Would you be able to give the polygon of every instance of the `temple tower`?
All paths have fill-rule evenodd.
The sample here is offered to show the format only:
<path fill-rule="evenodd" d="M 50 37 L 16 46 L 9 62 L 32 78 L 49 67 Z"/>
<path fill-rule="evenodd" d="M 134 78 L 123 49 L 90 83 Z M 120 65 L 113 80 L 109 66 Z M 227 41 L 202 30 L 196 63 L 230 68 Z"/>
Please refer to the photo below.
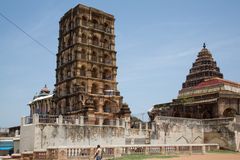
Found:
<path fill-rule="evenodd" d="M 55 114 L 72 115 L 83 115 L 89 124 L 98 123 L 99 119 L 106 124 L 110 123 L 110 120 L 114 118 L 130 117 L 130 112 L 129 107 L 126 111 L 126 106 L 122 107 L 122 102 L 123 98 L 117 88 L 116 76 L 117 74 L 114 27 L 114 16 L 112 15 L 96 9 L 82 5 L 78 5 L 74 8 L 69 10 L 60 20 L 59 43 L 57 58 L 56 79 L 54 100 L 56 104 Z"/>
<path fill-rule="evenodd" d="M 199 52 L 196 60 L 193 64 L 191 69 L 190 70 L 190 71 L 186 78 L 186 81 L 183 83 L 182 88 L 186 88 L 193 87 L 197 85 L 207 79 L 213 78 L 214 77 L 223 78 L 223 74 L 220 71 L 219 67 L 217 67 L 217 63 L 214 60 L 211 53 L 210 52 L 206 47 L 205 43 L 204 42 L 202 50 Z"/>

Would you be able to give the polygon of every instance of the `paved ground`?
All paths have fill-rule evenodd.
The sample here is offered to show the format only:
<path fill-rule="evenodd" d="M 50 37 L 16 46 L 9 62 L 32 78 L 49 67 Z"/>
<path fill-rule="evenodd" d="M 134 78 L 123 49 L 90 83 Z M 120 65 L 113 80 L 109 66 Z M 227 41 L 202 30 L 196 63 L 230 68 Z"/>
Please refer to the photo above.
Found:
<path fill-rule="evenodd" d="M 240 160 L 240 154 L 207 154 L 203 155 L 191 155 L 181 156 L 176 158 L 164 159 L 167 160 Z M 154 158 L 152 159 L 146 159 L 149 160 L 160 160 L 155 158 Z"/>

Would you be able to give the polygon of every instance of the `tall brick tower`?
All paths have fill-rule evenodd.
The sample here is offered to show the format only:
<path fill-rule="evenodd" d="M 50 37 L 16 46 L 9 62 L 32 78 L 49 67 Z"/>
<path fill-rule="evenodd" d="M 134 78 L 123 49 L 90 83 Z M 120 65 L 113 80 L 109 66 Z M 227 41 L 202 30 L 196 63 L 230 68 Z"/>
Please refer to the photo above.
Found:
<path fill-rule="evenodd" d="M 97 124 L 100 118 L 103 119 L 103 124 L 109 124 L 111 119 L 118 118 L 129 118 L 131 113 L 129 107 L 125 104 L 122 103 L 123 98 L 117 88 L 116 76 L 117 74 L 114 27 L 114 16 L 105 12 L 79 4 L 74 8 L 69 10 L 60 20 L 59 43 L 57 58 L 56 79 L 54 99 L 56 105 L 55 114 L 69 115 L 72 116 L 80 115 L 85 116 L 86 123 Z"/>

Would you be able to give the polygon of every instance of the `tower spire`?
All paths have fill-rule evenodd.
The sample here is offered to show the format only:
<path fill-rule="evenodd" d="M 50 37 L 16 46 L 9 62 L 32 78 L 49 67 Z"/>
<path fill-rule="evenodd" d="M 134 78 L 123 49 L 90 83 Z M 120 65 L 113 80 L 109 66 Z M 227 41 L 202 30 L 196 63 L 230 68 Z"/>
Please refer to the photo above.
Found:
<path fill-rule="evenodd" d="M 203 47 L 205 50 L 206 46 L 205 41 L 203 44 Z"/>

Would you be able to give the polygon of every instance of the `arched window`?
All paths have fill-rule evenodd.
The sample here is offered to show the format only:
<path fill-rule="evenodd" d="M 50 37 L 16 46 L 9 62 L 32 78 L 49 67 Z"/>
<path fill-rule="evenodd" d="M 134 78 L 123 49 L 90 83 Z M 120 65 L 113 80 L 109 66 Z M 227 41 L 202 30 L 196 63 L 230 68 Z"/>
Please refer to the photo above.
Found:
<path fill-rule="evenodd" d="M 83 33 L 82 36 L 82 43 L 87 43 L 87 38 L 86 34 Z"/>
<path fill-rule="evenodd" d="M 69 47 L 72 43 L 72 40 L 69 36 L 68 42 L 67 40 L 67 44 Z"/>
<path fill-rule="evenodd" d="M 112 62 L 111 57 L 109 55 L 105 54 L 103 57 L 103 63 L 107 64 L 111 64 Z"/>
<path fill-rule="evenodd" d="M 202 119 L 206 119 L 211 118 L 211 116 L 209 112 L 207 111 L 206 111 L 202 113 L 201 116 Z"/>
<path fill-rule="evenodd" d="M 75 21 L 75 25 L 76 27 L 80 25 L 80 18 L 78 16 Z"/>
<path fill-rule="evenodd" d="M 72 56 L 69 52 L 68 54 L 68 61 L 71 61 L 72 60 Z"/>
<path fill-rule="evenodd" d="M 93 101 L 94 105 L 94 108 L 97 113 L 99 110 L 98 105 L 98 101 L 96 100 Z"/>
<path fill-rule="evenodd" d="M 62 55 L 61 58 L 61 64 L 60 62 L 61 65 L 64 64 L 64 59 Z"/>
<path fill-rule="evenodd" d="M 104 84 L 104 90 L 111 90 L 111 87 L 110 86 L 106 84 L 105 86 Z"/>
<path fill-rule="evenodd" d="M 104 95 L 113 95 L 113 91 L 110 86 L 106 84 L 105 86 L 104 84 L 103 92 L 104 90 Z"/>
<path fill-rule="evenodd" d="M 73 23 L 71 21 L 68 25 L 68 30 L 71 30 L 73 26 Z"/>
<path fill-rule="evenodd" d="M 110 33 L 111 31 L 110 27 L 109 27 L 108 23 L 104 23 L 104 27 L 106 32 Z"/>
<path fill-rule="evenodd" d="M 103 73 L 103 79 L 107 80 L 111 80 L 112 79 L 112 75 L 110 70 L 106 69 L 105 69 Z"/>
<path fill-rule="evenodd" d="M 98 76 L 98 72 L 97 68 L 93 68 L 92 71 L 92 76 L 93 78 L 97 78 Z"/>
<path fill-rule="evenodd" d="M 108 119 L 104 119 L 103 124 L 104 125 L 110 125 L 110 120 Z"/>
<path fill-rule="evenodd" d="M 85 66 L 82 66 L 80 69 L 80 76 L 86 76 L 86 70 Z"/>
<path fill-rule="evenodd" d="M 86 92 L 86 86 L 85 82 L 81 82 L 80 89 L 81 91 Z"/>
<path fill-rule="evenodd" d="M 84 15 L 82 18 L 82 25 L 87 26 L 87 19 Z"/>
<path fill-rule="evenodd" d="M 91 57 L 91 61 L 96 62 L 97 62 L 97 53 L 93 51 Z"/>
<path fill-rule="evenodd" d="M 70 84 L 66 85 L 66 94 L 69 94 L 70 92 L 70 85 L 68 85 Z"/>
<path fill-rule="evenodd" d="M 224 110 L 223 115 L 225 117 L 234 117 L 236 114 L 237 113 L 235 109 L 230 108 L 226 108 L 228 109 Z"/>
<path fill-rule="evenodd" d="M 70 78 L 71 76 L 71 70 L 67 70 L 67 78 Z"/>
<path fill-rule="evenodd" d="M 92 85 L 91 92 L 93 94 L 97 94 L 98 92 L 98 88 L 97 84 L 93 83 Z"/>
<path fill-rule="evenodd" d="M 92 40 L 92 44 L 98 46 L 99 46 L 99 40 L 97 36 L 93 36 Z"/>
<path fill-rule="evenodd" d="M 80 58 L 85 60 L 86 58 L 86 53 L 85 49 L 82 49 L 81 53 L 80 54 Z"/>
<path fill-rule="evenodd" d="M 59 78 L 61 82 L 64 78 L 62 69 L 60 72 L 60 78 Z"/>
<path fill-rule="evenodd" d="M 103 111 L 107 113 L 111 113 L 111 103 L 108 101 L 107 100 L 104 104 L 103 109 Z"/>
<path fill-rule="evenodd" d="M 110 44 L 108 40 L 106 39 L 104 39 L 104 48 L 110 49 Z"/>
<path fill-rule="evenodd" d="M 173 117 L 181 117 L 180 113 L 178 112 L 180 111 L 176 111 L 173 113 Z"/>
<path fill-rule="evenodd" d="M 93 26 L 94 28 L 98 28 L 98 21 L 95 19 L 93 19 L 92 22 L 93 22 Z"/>

